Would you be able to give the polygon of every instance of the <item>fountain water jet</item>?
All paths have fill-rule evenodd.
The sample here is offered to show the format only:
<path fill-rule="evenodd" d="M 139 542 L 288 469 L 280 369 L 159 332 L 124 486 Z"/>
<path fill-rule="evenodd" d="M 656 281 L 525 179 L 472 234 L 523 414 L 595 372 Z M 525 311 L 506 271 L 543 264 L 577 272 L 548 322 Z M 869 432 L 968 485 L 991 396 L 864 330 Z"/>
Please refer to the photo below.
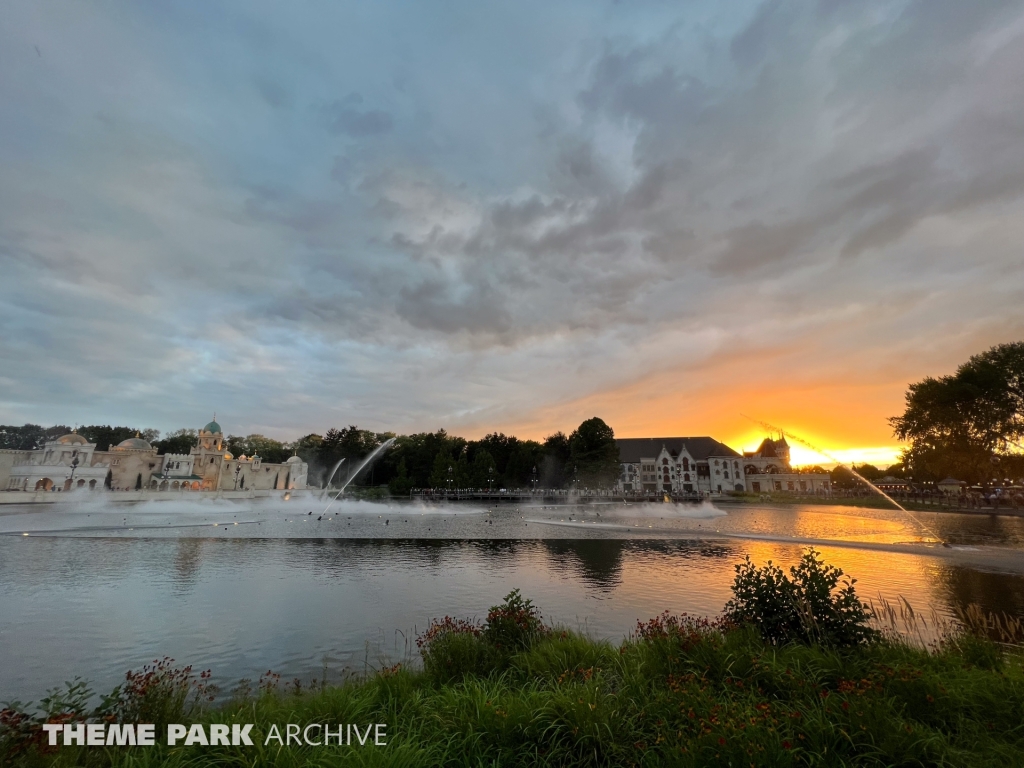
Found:
<path fill-rule="evenodd" d="M 326 481 L 324 485 L 324 493 L 328 489 L 333 478 L 338 469 L 345 460 L 344 456 L 335 464 L 328 476 Z M 320 497 L 321 499 L 323 494 L 322 493 Z"/>
<path fill-rule="evenodd" d="M 373 461 L 394 442 L 396 438 L 389 438 L 368 455 L 359 465 L 342 486 L 335 497 L 333 497 L 323 512 L 326 513 L 337 498 L 342 495 L 347 487 L 361 472 L 361 471 Z"/>
<path fill-rule="evenodd" d="M 929 527 L 918 519 L 909 511 L 887 494 L 864 477 L 851 466 L 846 465 L 828 452 L 793 434 L 773 425 L 741 413 L 741 415 L 768 430 L 777 432 L 826 457 L 847 470 L 870 489 L 880 495 L 906 514 L 921 528 L 947 548 L 951 546 Z"/>

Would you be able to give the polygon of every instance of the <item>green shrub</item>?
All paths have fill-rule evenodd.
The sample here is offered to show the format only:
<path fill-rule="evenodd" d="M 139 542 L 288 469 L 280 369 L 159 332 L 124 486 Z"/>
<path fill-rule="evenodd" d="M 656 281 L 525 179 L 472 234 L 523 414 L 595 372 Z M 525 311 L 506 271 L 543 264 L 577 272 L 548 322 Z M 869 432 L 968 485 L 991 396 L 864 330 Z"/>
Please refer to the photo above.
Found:
<path fill-rule="evenodd" d="M 469 675 L 485 675 L 493 668 L 496 659 L 494 649 L 482 639 L 482 629 L 475 622 L 447 617 L 440 620 L 432 620 L 426 631 L 418 637 L 416 641 L 423 659 L 425 673 L 442 683 L 460 680 Z"/>
<path fill-rule="evenodd" d="M 868 626 L 870 615 L 867 607 L 858 599 L 854 586 L 856 579 L 840 580 L 844 574 L 841 569 L 823 562 L 811 547 L 803 556 L 799 564 L 791 568 L 789 577 L 770 561 L 762 568 L 756 568 L 748 557 L 736 567 L 736 576 L 732 589 L 734 597 L 725 605 L 725 617 L 736 623 L 754 626 L 768 643 L 777 644 L 793 641 L 843 647 L 858 645 L 876 639 L 879 634 Z"/>
<path fill-rule="evenodd" d="M 508 594 L 502 604 L 490 608 L 483 631 L 484 639 L 499 650 L 509 653 L 525 649 L 531 646 L 533 642 L 547 631 L 538 609 L 534 607 L 531 600 L 522 598 L 519 590 L 515 589 Z"/>

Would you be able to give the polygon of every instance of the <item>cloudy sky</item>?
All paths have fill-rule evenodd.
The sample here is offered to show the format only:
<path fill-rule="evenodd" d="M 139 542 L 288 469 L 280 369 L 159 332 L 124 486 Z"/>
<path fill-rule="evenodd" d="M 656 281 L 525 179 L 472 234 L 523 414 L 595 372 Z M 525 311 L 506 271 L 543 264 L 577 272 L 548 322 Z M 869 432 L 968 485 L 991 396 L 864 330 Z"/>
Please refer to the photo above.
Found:
<path fill-rule="evenodd" d="M 992 344 L 1024 338 L 1024 3 L 981 0 L 746 2 L 278 2 L 106 3 L 11 0 L 0 15 L 0 423 L 129 423 L 166 430 L 203 424 L 214 412 L 229 433 L 260 432 L 284 439 L 345 424 L 402 432 L 443 428 L 473 438 L 495 429 L 536 438 L 599 414 L 622 436 L 710 434 L 744 448 L 762 432 L 743 413 L 868 459 L 895 447 L 886 419 L 900 412 L 907 382 L 946 371 Z"/>

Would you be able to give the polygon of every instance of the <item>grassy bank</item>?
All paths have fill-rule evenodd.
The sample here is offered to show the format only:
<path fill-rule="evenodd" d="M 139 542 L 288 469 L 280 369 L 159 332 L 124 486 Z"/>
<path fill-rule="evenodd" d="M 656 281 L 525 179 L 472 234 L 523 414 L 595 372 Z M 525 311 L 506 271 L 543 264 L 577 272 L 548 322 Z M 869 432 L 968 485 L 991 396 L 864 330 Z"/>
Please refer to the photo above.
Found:
<path fill-rule="evenodd" d="M 727 612 L 731 620 L 708 621 L 664 615 L 639 625 L 630 637 L 617 646 L 544 625 L 534 607 L 514 593 L 480 625 L 449 619 L 436 622 L 420 639 L 423 669 L 393 667 L 339 687 L 279 685 L 272 676 L 238 691 L 231 702 L 211 708 L 208 678 L 164 667 L 135 675 L 99 712 L 86 713 L 82 690 L 50 703 L 52 721 L 85 717 L 157 724 L 160 744 L 165 723 L 254 723 L 252 747 L 63 747 L 47 750 L 36 736 L 38 725 L 8 712 L 0 761 L 14 766 L 301 766 L 653 765 L 706 766 L 902 765 L 1019 766 L 1024 749 L 1024 655 L 967 633 L 951 634 L 930 650 L 915 648 L 867 629 L 842 586 L 828 594 L 824 612 L 807 591 L 796 605 L 815 611 L 779 612 L 765 589 L 780 594 L 778 572 L 748 572 Z M 284 746 L 263 742 L 274 724 L 284 733 L 286 724 L 386 723 L 388 746 Z"/>

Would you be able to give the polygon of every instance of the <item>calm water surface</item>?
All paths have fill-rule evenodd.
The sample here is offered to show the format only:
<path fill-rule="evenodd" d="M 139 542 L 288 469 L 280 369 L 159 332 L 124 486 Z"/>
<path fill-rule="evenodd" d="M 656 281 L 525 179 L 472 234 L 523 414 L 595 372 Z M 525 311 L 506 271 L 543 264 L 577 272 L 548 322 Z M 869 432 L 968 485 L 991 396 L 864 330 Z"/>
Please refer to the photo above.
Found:
<path fill-rule="evenodd" d="M 829 561 L 856 577 L 862 597 L 906 598 L 917 610 L 951 616 L 955 606 L 973 603 L 1024 617 L 1024 519 L 821 507 L 733 507 L 605 504 L 588 507 L 438 506 L 337 502 L 324 514 L 325 503 L 310 499 L 261 505 L 205 502 L 154 502 L 137 506 L 98 502 L 4 511 L 0 523 L 0 700 L 38 700 L 47 690 L 78 674 L 105 692 L 122 680 L 125 671 L 165 655 L 212 672 L 224 688 L 272 669 L 286 678 L 342 674 L 413 655 L 415 634 L 434 616 L 481 617 L 513 587 L 535 600 L 548 620 L 618 641 L 637 623 L 664 610 L 717 615 L 728 598 L 735 565 L 748 554 L 757 562 L 793 563 L 811 540 Z M 954 544 L 953 550 L 936 545 L 936 538 Z"/>

